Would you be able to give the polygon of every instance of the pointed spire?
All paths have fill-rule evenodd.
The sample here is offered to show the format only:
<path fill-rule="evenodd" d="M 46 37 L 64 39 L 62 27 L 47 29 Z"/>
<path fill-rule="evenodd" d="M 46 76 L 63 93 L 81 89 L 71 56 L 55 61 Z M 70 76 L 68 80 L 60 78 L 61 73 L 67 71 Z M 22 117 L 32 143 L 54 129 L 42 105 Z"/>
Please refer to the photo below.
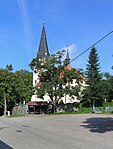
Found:
<path fill-rule="evenodd" d="M 45 57 L 49 57 L 50 56 L 48 48 L 47 40 L 46 35 L 45 28 L 44 23 L 45 25 L 44 21 L 43 19 L 43 21 L 42 32 L 40 42 L 38 51 L 37 56 L 37 57 L 41 57 L 41 58 Z"/>
<path fill-rule="evenodd" d="M 67 52 L 65 62 L 66 67 L 69 63 L 70 64 L 69 52 L 68 45 L 67 48 Z"/>
<path fill-rule="evenodd" d="M 45 23 L 44 18 L 42 21 L 42 24 L 44 27 Z"/>

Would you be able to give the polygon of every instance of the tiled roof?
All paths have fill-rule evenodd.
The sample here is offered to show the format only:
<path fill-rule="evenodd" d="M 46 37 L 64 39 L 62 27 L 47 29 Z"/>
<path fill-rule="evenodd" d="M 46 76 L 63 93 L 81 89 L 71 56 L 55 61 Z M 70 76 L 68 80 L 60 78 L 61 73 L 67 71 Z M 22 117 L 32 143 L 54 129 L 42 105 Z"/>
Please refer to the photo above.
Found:
<path fill-rule="evenodd" d="M 64 70 L 69 69 L 67 70 L 72 70 L 72 68 L 69 63 L 64 69 Z M 65 72 L 60 73 L 60 76 L 58 77 L 63 78 L 63 73 Z"/>
<path fill-rule="evenodd" d="M 72 68 L 69 63 L 65 68 L 65 69 L 72 70 Z"/>
<path fill-rule="evenodd" d="M 36 83 L 34 87 L 38 87 L 42 85 L 42 84 L 43 83 L 39 82 L 37 83 Z"/>
<path fill-rule="evenodd" d="M 48 105 L 48 102 L 46 101 L 28 101 L 27 105 L 30 106 L 44 106 Z"/>
<path fill-rule="evenodd" d="M 72 70 L 72 68 L 69 63 L 64 69 L 67 70 L 65 69 L 69 70 Z M 86 81 L 86 78 L 84 76 L 80 74 L 79 77 L 85 81 Z M 60 73 L 60 78 L 63 78 L 63 74 L 65 72 Z M 74 68 L 75 72 L 79 71 L 78 70 Z"/>

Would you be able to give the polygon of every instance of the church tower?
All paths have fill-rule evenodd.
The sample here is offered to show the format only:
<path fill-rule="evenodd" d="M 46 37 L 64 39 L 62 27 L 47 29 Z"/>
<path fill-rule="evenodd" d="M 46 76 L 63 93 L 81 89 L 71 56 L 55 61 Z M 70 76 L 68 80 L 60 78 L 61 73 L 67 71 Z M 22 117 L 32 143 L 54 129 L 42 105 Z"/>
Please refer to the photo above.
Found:
<path fill-rule="evenodd" d="M 67 46 L 67 50 L 66 57 L 64 63 L 65 67 L 66 66 L 70 64 L 69 51 L 68 47 Z"/>
<path fill-rule="evenodd" d="M 45 28 L 44 22 L 42 26 L 42 31 L 39 45 L 39 48 L 37 52 L 37 58 L 42 58 L 42 59 L 46 57 L 49 57 L 50 56 L 48 48 L 47 40 Z M 37 86 L 40 80 L 39 79 L 38 75 L 35 71 L 34 69 L 33 74 L 33 87 Z"/>
<path fill-rule="evenodd" d="M 48 48 L 47 40 L 46 35 L 44 23 L 43 22 L 42 32 L 40 41 L 39 48 L 37 53 L 37 57 L 40 58 L 49 57 L 50 56 Z"/>

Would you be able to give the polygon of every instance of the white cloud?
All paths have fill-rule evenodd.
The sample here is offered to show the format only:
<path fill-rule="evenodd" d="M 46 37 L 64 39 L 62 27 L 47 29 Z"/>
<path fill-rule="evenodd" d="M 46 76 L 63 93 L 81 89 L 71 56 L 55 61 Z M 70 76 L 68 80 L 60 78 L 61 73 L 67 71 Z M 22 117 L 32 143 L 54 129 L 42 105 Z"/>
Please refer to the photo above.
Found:
<path fill-rule="evenodd" d="M 59 51 L 65 50 L 67 54 L 67 48 L 69 51 L 69 56 L 71 61 L 75 56 L 76 58 L 77 52 L 77 48 L 76 44 L 71 44 L 66 47 L 61 48 L 61 50 Z M 63 58 L 63 61 L 66 57 L 66 53 Z"/>
<path fill-rule="evenodd" d="M 77 44 L 72 44 L 68 46 L 70 57 L 70 59 L 74 59 L 72 58 L 76 57 L 78 49 L 76 45 Z"/>
<path fill-rule="evenodd" d="M 28 56 L 29 58 L 31 53 L 30 49 L 32 44 L 31 43 L 31 39 L 32 41 L 31 36 L 32 38 L 31 33 L 32 33 L 30 24 L 30 20 L 27 7 L 27 1 L 25 0 L 17 0 L 18 5 L 19 7 L 21 18 L 23 28 L 23 32 L 25 40 L 25 44 Z"/>
<path fill-rule="evenodd" d="M 87 61 L 86 58 L 82 57 L 80 57 L 80 58 L 76 60 L 71 62 L 71 60 L 72 60 L 80 54 L 78 51 L 77 45 L 75 44 L 71 44 L 66 47 L 61 48 L 60 52 L 62 50 L 68 51 L 67 50 L 68 47 L 69 53 L 69 54 L 71 65 L 73 68 L 80 68 L 85 69 Z M 61 59 L 65 60 L 66 56 L 66 53 L 68 52 L 66 52 L 63 58 Z"/>

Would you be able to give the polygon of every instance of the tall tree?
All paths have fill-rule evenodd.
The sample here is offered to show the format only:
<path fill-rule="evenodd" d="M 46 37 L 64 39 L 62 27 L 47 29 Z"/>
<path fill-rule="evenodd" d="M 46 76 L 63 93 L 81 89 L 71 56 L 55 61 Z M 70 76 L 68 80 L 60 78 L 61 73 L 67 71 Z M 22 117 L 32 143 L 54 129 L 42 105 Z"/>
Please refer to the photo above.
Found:
<path fill-rule="evenodd" d="M 7 64 L 6 69 L 0 69 L 0 108 L 4 109 L 4 105 L 5 105 L 4 99 L 6 99 L 7 110 L 10 111 L 12 111 L 13 108 L 16 103 L 23 103 L 23 101 L 27 101 L 30 100 L 32 93 L 32 73 L 25 70 L 19 70 L 15 72 L 11 72 L 12 68 L 8 66 L 11 66 Z"/>
<path fill-rule="evenodd" d="M 71 96 L 76 95 L 78 95 L 80 82 L 81 82 L 80 72 L 75 70 L 76 69 L 66 70 L 62 62 L 62 56 L 64 55 L 64 51 L 59 51 L 55 54 L 51 55 L 51 57 L 50 58 L 46 57 L 42 59 L 41 58 L 37 58 L 33 59 L 33 60 L 30 65 L 31 68 L 35 68 L 37 74 L 38 71 L 38 75 L 40 79 L 40 86 L 39 86 L 36 88 L 35 88 L 37 91 L 37 96 L 43 99 L 44 97 L 44 95 L 48 95 L 51 101 L 53 107 L 53 111 L 51 112 L 55 112 L 56 106 L 56 104 L 59 100 L 62 97 L 67 94 Z M 79 84 L 75 86 L 77 87 L 72 87 L 70 84 L 73 79 L 75 79 L 76 77 L 76 82 Z"/>
<path fill-rule="evenodd" d="M 14 94 L 15 86 L 15 75 L 11 72 L 7 71 L 9 70 L 4 69 L 0 69 L 0 104 L 3 109 L 4 107 L 4 98 L 6 98 L 7 102 L 7 110 L 11 110 L 13 107 L 15 103 L 15 98 Z"/>
<path fill-rule="evenodd" d="M 16 78 L 15 81 L 15 89 L 16 103 L 23 103 L 23 101 L 27 102 L 28 101 L 31 99 L 32 93 L 32 73 L 26 70 L 20 69 L 22 70 L 17 70 L 14 74 Z"/>
<path fill-rule="evenodd" d="M 101 86 L 100 87 L 102 90 L 102 95 L 104 96 L 104 100 L 111 101 L 113 100 L 113 76 L 111 75 L 107 72 L 106 71 L 103 75 L 103 78 L 101 83 L 100 84 Z"/>
<path fill-rule="evenodd" d="M 85 89 L 84 93 L 84 97 L 86 101 L 90 103 L 90 104 L 93 108 L 94 110 L 96 104 L 97 106 L 102 104 L 101 96 L 99 90 L 99 82 L 101 81 L 102 77 L 100 71 L 100 66 L 99 59 L 97 51 L 95 47 L 93 47 L 90 52 L 89 57 L 89 58 L 86 70 L 86 75 L 88 87 Z"/>

